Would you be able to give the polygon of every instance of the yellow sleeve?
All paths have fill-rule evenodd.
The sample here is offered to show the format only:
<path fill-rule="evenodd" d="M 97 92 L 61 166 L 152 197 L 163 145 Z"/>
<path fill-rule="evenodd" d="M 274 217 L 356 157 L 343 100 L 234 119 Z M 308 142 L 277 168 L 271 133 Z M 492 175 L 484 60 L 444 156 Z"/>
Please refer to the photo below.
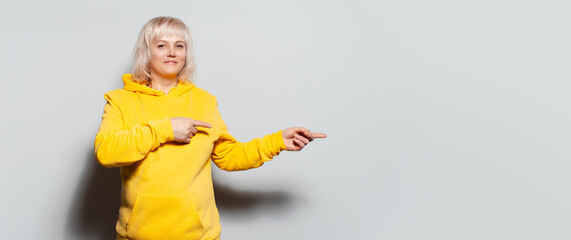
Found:
<path fill-rule="evenodd" d="M 98 162 L 105 167 L 117 167 L 124 166 L 143 159 L 150 152 L 159 147 L 162 143 L 173 140 L 173 135 L 172 126 L 169 118 L 149 122 L 140 124 L 129 129 L 125 128 L 121 110 L 108 94 L 104 94 L 107 101 L 105 106 L 101 124 L 95 139 L 95 152 Z"/>
<path fill-rule="evenodd" d="M 226 125 L 222 119 L 217 107 L 216 107 L 213 127 L 221 133 L 217 141 L 214 142 L 214 146 L 211 158 L 213 161 L 220 169 L 228 171 L 234 171 L 245 170 L 261 166 L 265 162 L 271 160 L 273 157 L 278 155 L 282 150 L 286 150 L 282 135 L 282 130 L 275 133 L 266 135 L 261 138 L 256 138 L 247 143 L 239 142 L 229 133 Z"/>

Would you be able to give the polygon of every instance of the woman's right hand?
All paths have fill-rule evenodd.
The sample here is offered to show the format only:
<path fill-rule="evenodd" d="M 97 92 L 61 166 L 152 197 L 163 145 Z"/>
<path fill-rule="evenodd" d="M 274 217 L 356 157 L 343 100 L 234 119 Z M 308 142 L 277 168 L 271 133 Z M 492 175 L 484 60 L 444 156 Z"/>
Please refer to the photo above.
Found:
<path fill-rule="evenodd" d="M 170 118 L 171 124 L 173 129 L 174 141 L 186 143 L 190 143 L 191 139 L 197 131 L 197 127 L 201 127 L 212 128 L 211 124 L 201 121 L 185 117 L 177 117 L 175 118 Z"/>

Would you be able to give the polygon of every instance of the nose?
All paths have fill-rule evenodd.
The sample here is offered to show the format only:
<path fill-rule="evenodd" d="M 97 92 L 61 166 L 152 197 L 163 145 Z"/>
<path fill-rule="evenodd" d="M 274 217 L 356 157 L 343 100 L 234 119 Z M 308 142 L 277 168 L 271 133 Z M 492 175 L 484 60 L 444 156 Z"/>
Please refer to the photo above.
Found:
<path fill-rule="evenodd" d="M 174 46 L 170 46 L 168 49 L 167 55 L 168 57 L 172 57 L 173 58 L 177 56 L 175 54 L 176 50 L 175 52 L 175 48 Z"/>

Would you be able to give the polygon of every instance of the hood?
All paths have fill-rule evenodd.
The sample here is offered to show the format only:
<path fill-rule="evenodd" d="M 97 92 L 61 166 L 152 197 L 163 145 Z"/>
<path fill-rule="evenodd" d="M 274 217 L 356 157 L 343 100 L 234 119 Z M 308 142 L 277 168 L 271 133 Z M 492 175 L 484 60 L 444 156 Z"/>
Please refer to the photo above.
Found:
<path fill-rule="evenodd" d="M 161 96 L 166 96 L 166 94 L 162 91 L 150 88 L 143 84 L 140 84 L 134 81 L 133 82 L 132 74 L 128 73 L 123 75 L 122 78 L 124 85 L 123 89 L 128 91 L 137 92 L 148 95 Z M 189 91 L 196 86 L 192 83 L 190 83 L 179 81 L 177 85 L 170 90 L 168 95 L 179 96 Z"/>

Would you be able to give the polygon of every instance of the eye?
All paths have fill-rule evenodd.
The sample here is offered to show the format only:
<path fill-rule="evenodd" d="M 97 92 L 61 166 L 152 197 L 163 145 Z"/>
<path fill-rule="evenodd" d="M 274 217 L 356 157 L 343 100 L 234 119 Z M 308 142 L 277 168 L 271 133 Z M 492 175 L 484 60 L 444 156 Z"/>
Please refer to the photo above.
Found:
<path fill-rule="evenodd" d="M 179 48 L 184 48 L 184 45 L 180 44 L 176 46 Z"/>
<path fill-rule="evenodd" d="M 165 46 L 164 44 L 160 44 L 156 47 L 161 48 Z"/>

